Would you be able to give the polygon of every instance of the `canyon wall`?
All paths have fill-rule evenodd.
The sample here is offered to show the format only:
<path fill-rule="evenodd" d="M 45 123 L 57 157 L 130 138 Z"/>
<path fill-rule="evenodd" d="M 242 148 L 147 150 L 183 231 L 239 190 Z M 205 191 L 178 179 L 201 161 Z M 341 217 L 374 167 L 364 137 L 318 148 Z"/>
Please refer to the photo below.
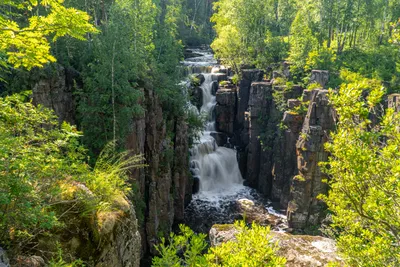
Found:
<path fill-rule="evenodd" d="M 263 79 L 264 71 L 256 69 L 250 69 L 242 70 L 242 79 L 237 86 L 227 85 L 217 91 L 217 130 L 230 137 L 229 141 L 219 145 L 234 146 L 238 152 L 238 162 L 246 184 L 256 189 L 274 201 L 279 203 L 283 208 L 287 209 L 289 226 L 296 229 L 304 229 L 310 226 L 318 225 L 324 217 L 325 207 L 323 203 L 317 199 L 317 195 L 327 193 L 328 187 L 324 182 L 326 178 L 321 171 L 318 163 L 327 160 L 328 155 L 324 150 L 324 145 L 329 139 L 329 132 L 333 130 L 336 124 L 336 114 L 329 104 L 327 97 L 327 90 L 322 89 L 330 75 L 325 71 L 312 71 L 311 80 L 319 84 L 321 89 L 305 90 L 299 86 L 290 84 L 278 84 L 276 78 L 290 76 L 287 64 L 283 65 L 284 72 L 273 71 L 272 80 Z M 230 99 L 237 100 L 225 101 L 228 94 Z"/>
<path fill-rule="evenodd" d="M 171 231 L 174 223 L 183 221 L 185 204 L 190 201 L 192 190 L 192 181 L 189 175 L 188 140 L 188 126 L 184 115 L 167 120 L 161 103 L 156 93 L 148 84 L 141 89 L 144 96 L 141 100 L 141 105 L 145 111 L 143 115 L 131 119 L 128 136 L 126 138 L 126 148 L 134 154 L 142 154 L 146 159 L 144 168 L 132 170 L 129 180 L 136 189 L 131 199 L 137 211 L 135 218 L 139 219 L 138 228 L 141 238 L 129 242 L 141 242 L 142 256 L 146 254 L 157 254 L 153 246 L 163 237 L 167 237 Z M 33 87 L 33 103 L 41 104 L 54 110 L 60 121 L 75 122 L 75 104 L 72 92 L 74 81 L 79 76 L 71 76 L 70 72 L 58 65 L 55 73 L 41 77 Z M 167 133 L 167 125 L 172 128 Z"/>

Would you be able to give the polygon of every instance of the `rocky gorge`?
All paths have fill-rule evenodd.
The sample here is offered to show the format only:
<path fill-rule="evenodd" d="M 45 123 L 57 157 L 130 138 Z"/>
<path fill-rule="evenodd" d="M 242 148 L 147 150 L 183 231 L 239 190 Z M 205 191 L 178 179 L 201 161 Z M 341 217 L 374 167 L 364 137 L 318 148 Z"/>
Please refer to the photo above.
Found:
<path fill-rule="evenodd" d="M 271 74 L 259 69 L 242 68 L 240 81 L 232 81 L 233 72 L 228 68 L 218 65 L 209 51 L 194 50 L 189 53 L 193 56 L 183 62 L 187 75 L 195 75 L 198 80 L 197 84 L 186 83 L 194 107 L 200 114 L 205 112 L 208 117 L 199 141 L 189 148 L 187 115 L 166 119 L 159 97 L 151 85 L 143 85 L 141 104 L 145 111 L 141 116 L 131 118 L 131 123 L 126 126 L 129 130 L 125 146 L 133 154 L 143 154 L 146 160 L 146 167 L 133 170 L 130 175 L 131 183 L 137 186 L 136 195 L 127 201 L 129 207 L 121 208 L 122 213 L 128 214 L 125 220 L 115 219 L 107 231 L 105 246 L 110 249 L 97 248 L 95 255 L 103 255 L 94 261 L 98 266 L 122 266 L 139 266 L 139 259 L 158 254 L 154 247 L 162 237 L 167 237 L 177 224 L 186 223 L 198 232 L 211 232 L 210 237 L 217 234 L 214 225 L 232 223 L 236 220 L 245 218 L 248 223 L 255 221 L 263 225 L 271 225 L 279 237 L 285 232 L 300 232 L 319 225 L 325 217 L 325 206 L 316 196 L 326 193 L 328 189 L 318 163 L 327 159 L 328 155 L 323 148 L 336 124 L 336 116 L 327 99 L 327 92 L 324 88 L 328 73 L 323 71 L 313 71 L 313 78 L 319 85 L 317 89 L 306 90 L 296 85 L 280 84 L 278 77 L 290 76 L 289 66 L 286 62 Z M 80 78 L 72 71 L 59 66 L 56 71 L 40 79 L 33 86 L 33 101 L 53 109 L 60 119 L 74 123 L 75 113 L 73 87 Z M 126 233 L 126 225 L 136 225 Z M 150 265 L 148 261 L 143 261 L 142 266 Z M 294 266 L 323 266 L 317 265 L 289 265 Z"/>

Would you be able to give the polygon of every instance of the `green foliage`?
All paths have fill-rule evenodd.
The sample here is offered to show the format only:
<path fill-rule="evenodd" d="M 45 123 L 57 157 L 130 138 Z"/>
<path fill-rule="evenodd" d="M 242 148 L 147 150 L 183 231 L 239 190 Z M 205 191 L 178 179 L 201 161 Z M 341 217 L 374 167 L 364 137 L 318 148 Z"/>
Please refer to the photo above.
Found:
<path fill-rule="evenodd" d="M 237 74 L 239 72 L 240 64 L 254 64 L 259 67 L 265 67 L 274 62 L 278 62 L 286 57 L 287 48 L 287 43 L 283 37 L 288 31 L 293 11 L 293 5 L 292 1 L 270 1 L 254 0 L 250 1 L 238 0 L 220 0 L 214 4 L 214 8 L 215 12 L 210 20 L 215 23 L 214 28 L 216 32 L 217 36 L 211 45 L 215 53 L 216 57 L 221 59 L 226 64 L 233 67 Z"/>
<path fill-rule="evenodd" d="M 268 236 L 270 231 L 269 227 L 264 227 L 253 223 L 251 227 L 246 226 L 245 221 L 235 222 L 235 227 L 238 232 L 235 236 L 236 241 L 229 241 L 215 247 L 212 247 L 206 257 L 211 266 L 247 266 L 251 267 L 266 266 L 276 267 L 281 266 L 285 266 L 286 260 L 285 258 L 276 256 L 276 252 L 278 248 L 277 244 L 272 243 L 271 238 Z"/>
<path fill-rule="evenodd" d="M 208 114 L 201 114 L 199 115 L 197 111 L 192 110 L 188 110 L 187 112 L 188 132 L 189 143 L 189 147 L 192 147 L 195 142 L 196 144 L 196 141 L 199 141 L 201 134 L 204 129 L 207 119 Z"/>
<path fill-rule="evenodd" d="M 291 40 L 289 56 L 288 60 L 293 63 L 294 72 L 297 72 L 303 69 L 306 65 L 306 61 L 310 52 L 317 48 L 318 42 L 317 38 L 314 35 L 311 27 L 312 21 L 312 15 L 315 11 L 308 6 L 308 8 L 305 6 L 298 10 L 297 14 L 291 26 L 290 33 L 292 41 Z"/>
<path fill-rule="evenodd" d="M 207 253 L 204 254 L 207 244 L 205 240 L 206 235 L 202 234 L 195 234 L 190 228 L 180 225 L 181 235 L 171 234 L 169 245 L 166 245 L 164 238 L 157 248 L 161 256 L 153 259 L 153 266 L 247 266 L 251 267 L 268 266 L 285 266 L 286 261 L 284 258 L 276 256 L 277 244 L 272 243 L 269 236 L 270 228 L 252 224 L 251 229 L 243 222 L 236 222 L 232 230 L 236 230 L 235 240 L 228 241 L 215 247 L 209 248 Z"/>
<path fill-rule="evenodd" d="M 205 234 L 195 234 L 190 228 L 183 225 L 179 226 L 181 234 L 180 235 L 170 234 L 169 242 L 168 246 L 164 237 L 161 242 L 156 248 L 160 254 L 160 257 L 154 257 L 153 259 L 152 266 L 157 267 L 168 266 L 172 266 L 176 267 L 181 266 L 207 266 L 206 260 L 203 254 L 207 246 L 207 244 L 205 240 L 206 236 Z M 178 256 L 182 254 L 182 257 Z"/>
<path fill-rule="evenodd" d="M 57 243 L 57 256 L 56 258 L 52 258 L 49 262 L 49 267 L 83 267 L 85 266 L 81 260 L 74 260 L 73 262 L 69 263 L 66 262 L 63 258 L 63 253 L 62 248 L 61 248 L 59 243 Z"/>
<path fill-rule="evenodd" d="M 240 80 L 240 78 L 238 74 L 235 74 L 232 78 L 232 82 L 233 84 L 238 85 Z"/>
<path fill-rule="evenodd" d="M 214 32 L 212 30 L 212 24 L 209 19 L 212 14 L 212 5 L 213 1 L 205 0 L 184 0 L 182 5 L 183 13 L 182 11 L 183 18 L 180 23 L 179 32 L 181 37 L 184 44 L 188 46 L 195 46 L 206 45 L 210 44 L 214 36 Z"/>
<path fill-rule="evenodd" d="M 335 65 L 336 59 L 336 55 L 334 50 L 330 48 L 327 48 L 325 44 L 320 50 L 315 50 L 310 52 L 306 61 L 305 69 L 306 71 L 310 71 L 314 69 L 321 70 L 327 70 L 332 72 L 332 71 L 336 70 Z"/>
<path fill-rule="evenodd" d="M 191 75 L 189 76 L 190 84 L 193 86 L 198 86 L 202 85 L 200 83 L 200 78 L 199 78 L 195 75 Z"/>
<path fill-rule="evenodd" d="M 364 78 L 357 74 L 344 72 L 341 77 L 345 81 L 341 86 L 338 93 L 331 93 L 330 98 L 339 116 L 338 132 L 331 134 L 332 142 L 326 145 L 326 149 L 332 155 L 325 165 L 324 171 L 331 176 L 329 196 L 324 198 L 333 214 L 333 221 L 332 228 L 336 235 L 338 247 L 350 266 L 400 266 L 400 249 L 398 245 L 400 228 L 399 208 L 398 204 L 400 199 L 399 183 L 400 137 L 398 126 L 400 122 L 400 116 L 391 109 L 382 112 L 379 108 L 385 90 L 379 81 Z M 381 119 L 379 123 L 371 122 L 371 116 L 376 116 Z"/>
<path fill-rule="evenodd" d="M 107 145 L 98 160 L 93 170 L 85 163 L 86 157 L 86 151 L 79 143 L 80 133 L 72 126 L 64 122 L 60 126 L 56 116 L 49 110 L 41 106 L 36 107 L 25 101 L 23 95 L 14 95 L 0 99 L 0 231 L 0 243 L 9 245 L 14 244 L 21 246 L 28 242 L 32 242 L 37 239 L 39 235 L 48 235 L 54 230 L 69 222 L 63 222 L 68 212 L 77 212 L 62 205 L 70 205 L 83 208 L 78 210 L 78 214 L 84 215 L 84 209 L 101 210 L 112 210 L 115 199 L 122 197 L 130 191 L 126 183 L 128 170 L 140 165 L 142 158 L 138 156 L 129 156 L 128 152 L 120 153 L 115 152 L 113 143 Z M 87 190 L 81 188 L 85 185 Z"/>
<path fill-rule="evenodd" d="M 18 0 L 16 1 L 3 1 L 0 5 L 0 54 L 6 55 L 8 63 L 16 68 L 23 67 L 29 70 L 35 67 L 41 67 L 45 64 L 56 60 L 50 53 L 50 44 L 48 38 L 54 41 L 63 36 L 68 36 L 82 40 L 85 40 L 85 33 L 96 33 L 97 31 L 89 22 L 89 17 L 87 13 L 73 8 L 67 8 L 63 5 L 63 1 L 50 0 L 44 1 L 33 1 Z M 25 14 L 24 17 L 18 16 L 18 14 Z M 1 66 L 6 67 L 3 60 Z M 28 14 L 34 14 L 36 15 L 26 16 Z"/>

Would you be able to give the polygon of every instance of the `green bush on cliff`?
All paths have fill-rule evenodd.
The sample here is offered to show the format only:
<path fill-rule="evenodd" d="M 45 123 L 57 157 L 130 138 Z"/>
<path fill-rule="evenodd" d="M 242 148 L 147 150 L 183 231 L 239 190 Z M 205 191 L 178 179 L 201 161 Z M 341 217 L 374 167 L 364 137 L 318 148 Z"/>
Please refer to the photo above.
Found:
<path fill-rule="evenodd" d="M 212 267 L 223 266 L 240 266 L 257 267 L 261 266 L 276 267 L 285 266 L 286 260 L 282 257 L 276 256 L 277 245 L 271 242 L 269 235 L 270 229 L 253 223 L 251 227 L 246 226 L 245 221 L 235 222 L 234 229 L 236 231 L 235 240 L 231 240 L 211 248 L 206 252 L 207 244 L 205 240 L 206 234 L 196 234 L 188 227 L 180 225 L 181 235 L 172 234 L 167 246 L 164 238 L 161 243 L 157 248 L 161 256 L 153 259 L 153 267 L 170 266 L 208 266 Z"/>
<path fill-rule="evenodd" d="M 128 157 L 127 153 L 117 154 L 113 153 L 113 143 L 109 144 L 100 156 L 93 170 L 86 162 L 86 151 L 79 143 L 80 134 L 75 127 L 65 123 L 60 124 L 52 111 L 41 106 L 35 107 L 31 102 L 25 102 L 26 94 L 0 98 L 0 246 L 10 245 L 15 250 L 22 249 L 28 243 L 30 247 L 42 236 L 49 236 L 53 230 L 61 228 L 70 222 L 66 221 L 67 216 L 83 216 L 99 210 L 110 210 L 116 200 L 129 191 L 126 174 L 129 169 L 141 161 L 141 157 Z"/>
<path fill-rule="evenodd" d="M 326 149 L 332 154 L 324 170 L 331 176 L 329 196 L 324 197 L 333 215 L 332 231 L 337 240 L 338 248 L 350 266 L 400 266 L 400 205 L 400 149 L 400 114 L 395 114 L 393 109 L 388 109 L 383 113 L 380 104 L 385 91 L 379 81 L 363 78 L 359 75 L 346 72 L 341 78 L 346 81 L 340 88 L 337 94 L 332 92 L 330 98 L 339 116 L 339 122 L 337 131 L 331 135 L 332 142 L 326 145 Z M 373 116 L 381 122 L 373 122 Z"/>

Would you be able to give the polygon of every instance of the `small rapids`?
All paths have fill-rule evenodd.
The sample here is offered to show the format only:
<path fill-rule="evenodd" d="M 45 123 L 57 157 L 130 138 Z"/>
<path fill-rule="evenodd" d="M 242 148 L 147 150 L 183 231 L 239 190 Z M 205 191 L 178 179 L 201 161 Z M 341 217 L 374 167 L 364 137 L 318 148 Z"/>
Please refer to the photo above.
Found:
<path fill-rule="evenodd" d="M 205 127 L 198 142 L 193 147 L 190 152 L 191 172 L 194 178 L 199 181 L 199 191 L 193 195 L 192 200 L 185 211 L 185 223 L 197 232 L 202 232 L 207 233 L 213 224 L 217 224 L 232 223 L 236 220 L 243 219 L 238 206 L 238 200 L 243 199 L 247 199 L 253 201 L 257 206 L 261 206 L 265 211 L 278 217 L 285 221 L 286 217 L 273 210 L 271 202 L 264 198 L 255 190 L 243 185 L 243 179 L 238 165 L 236 151 L 230 148 L 218 146 L 212 134 L 216 133 L 214 109 L 217 103 L 216 98 L 212 91 L 213 78 L 217 77 L 212 72 L 219 67 L 210 51 L 196 49 L 191 52 L 198 56 L 187 59 L 181 63 L 186 67 L 188 75 L 201 73 L 205 80 L 200 87 L 202 91 L 202 105 L 199 112 L 194 106 L 200 116 L 205 116 L 207 120 Z"/>

